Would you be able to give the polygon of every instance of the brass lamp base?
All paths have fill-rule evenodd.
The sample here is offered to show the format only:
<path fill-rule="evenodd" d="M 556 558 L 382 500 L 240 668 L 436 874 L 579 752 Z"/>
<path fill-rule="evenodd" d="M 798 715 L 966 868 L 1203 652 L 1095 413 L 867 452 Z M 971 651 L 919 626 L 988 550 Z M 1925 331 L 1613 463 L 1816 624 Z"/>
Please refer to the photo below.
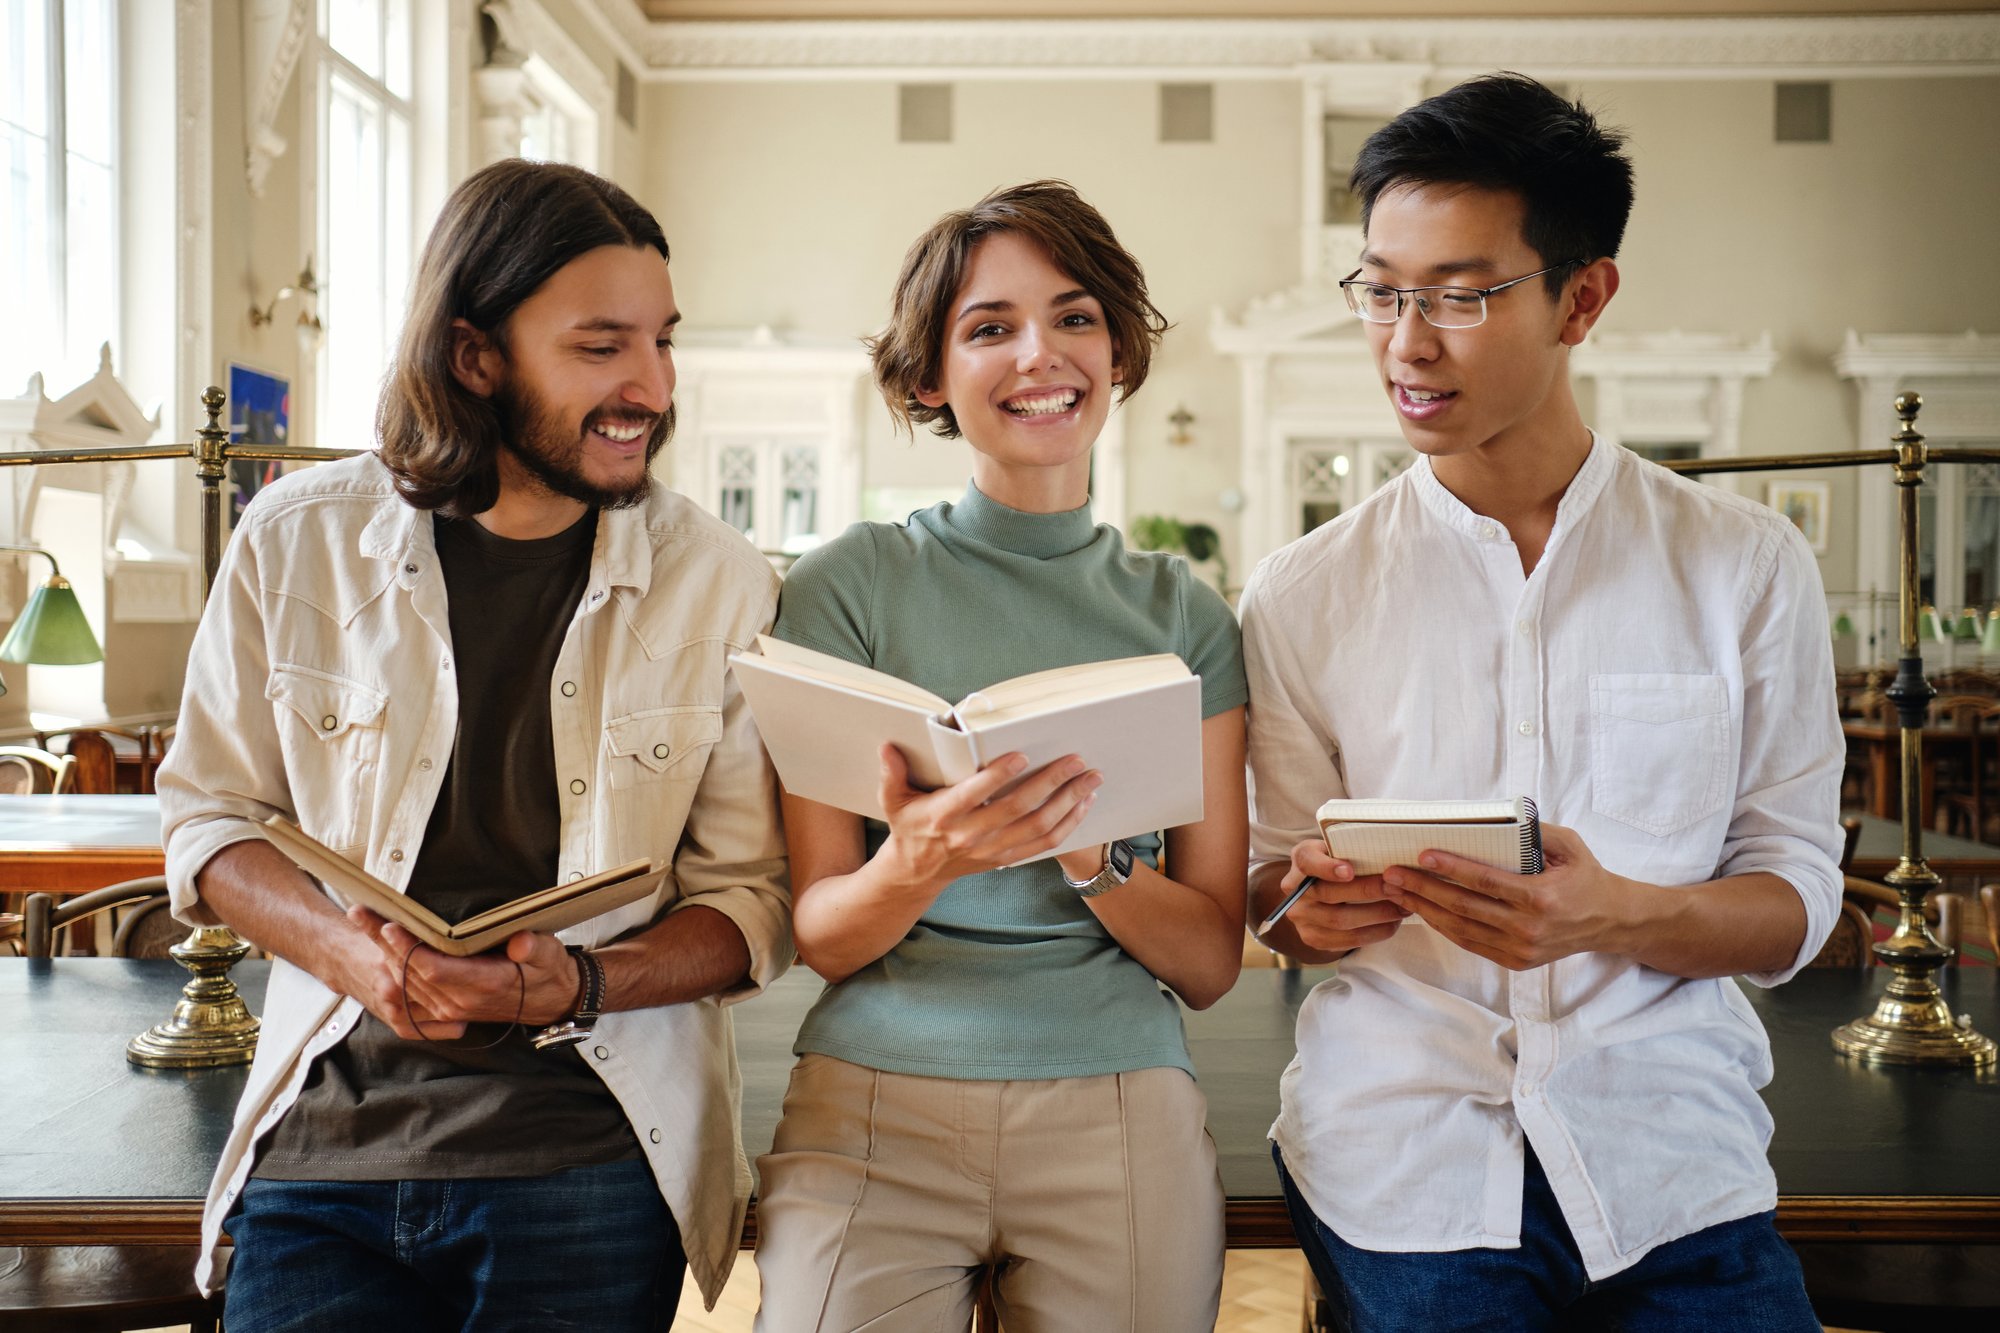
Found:
<path fill-rule="evenodd" d="M 1996 1062 L 1996 1042 L 1972 1029 L 1968 1016 L 1954 1016 L 1928 970 L 1911 975 L 1899 968 L 1873 1014 L 1846 1024 L 1832 1032 L 1833 1045 L 1841 1054 L 1869 1064 L 1987 1067 Z"/>
<path fill-rule="evenodd" d="M 149 1068 L 203 1068 L 248 1063 L 253 1057 L 261 1026 L 226 973 L 248 953 L 249 945 L 224 927 L 200 927 L 168 952 L 194 975 L 184 988 L 171 1019 L 130 1040 L 126 1053 L 130 1063 Z"/>

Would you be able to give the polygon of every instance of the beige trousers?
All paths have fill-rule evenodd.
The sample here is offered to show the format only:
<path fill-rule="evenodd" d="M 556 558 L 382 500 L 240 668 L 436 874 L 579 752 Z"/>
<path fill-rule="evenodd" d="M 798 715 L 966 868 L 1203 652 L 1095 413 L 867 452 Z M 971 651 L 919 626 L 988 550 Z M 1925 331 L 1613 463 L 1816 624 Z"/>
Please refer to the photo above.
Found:
<path fill-rule="evenodd" d="M 1164 1333 L 1213 1329 L 1219 1302 L 1224 1252 L 1224 1208 L 1214 1146 L 1205 1129 L 1205 1099 L 1185 1071 L 1169 1068 L 1039 1081 L 967 1081 L 886 1073 L 810 1053 L 793 1070 L 772 1152 L 759 1159 L 758 1265 L 763 1283 L 758 1333 L 961 1333 L 970 1326 L 978 1270 L 995 1266 L 997 1308 L 1006 1333 Z"/>

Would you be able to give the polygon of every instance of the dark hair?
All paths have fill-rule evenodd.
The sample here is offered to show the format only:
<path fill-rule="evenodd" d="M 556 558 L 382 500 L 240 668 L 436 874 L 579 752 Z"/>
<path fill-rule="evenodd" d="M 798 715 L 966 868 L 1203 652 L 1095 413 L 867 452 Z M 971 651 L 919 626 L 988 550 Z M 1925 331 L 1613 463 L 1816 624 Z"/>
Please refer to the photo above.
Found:
<path fill-rule="evenodd" d="M 1152 354 L 1169 323 L 1149 299 L 1142 267 L 1120 244 L 1103 216 L 1064 181 L 1042 180 L 993 191 L 970 208 L 947 213 L 914 242 L 905 256 L 894 290 L 890 320 L 881 332 L 865 341 L 873 360 L 875 380 L 898 427 L 912 432 L 916 423 L 930 424 L 940 436 L 956 437 L 960 432 L 950 406 L 925 406 L 915 395 L 938 387 L 950 310 L 979 242 L 996 233 L 1014 232 L 1036 243 L 1055 266 L 1103 307 L 1120 375 L 1119 399 L 1129 398 L 1146 379 Z"/>
<path fill-rule="evenodd" d="M 1504 72 L 1473 78 L 1404 111 L 1365 141 L 1352 170 L 1349 187 L 1361 199 L 1364 234 L 1376 200 L 1386 191 L 1403 186 L 1444 185 L 1510 191 L 1522 198 L 1525 210 L 1523 238 L 1545 264 L 1586 263 L 1616 255 L 1633 205 L 1633 170 L 1621 131 L 1602 127 L 1580 103 L 1570 103 L 1538 81 L 1516 73 Z M 1547 291 L 1557 295 L 1572 271 L 1563 267 L 1544 276 Z"/>
<path fill-rule="evenodd" d="M 445 203 L 420 258 L 409 309 L 376 414 L 380 454 L 403 498 L 415 507 L 462 518 L 488 510 L 499 497 L 497 459 L 503 427 L 502 395 L 482 397 L 466 389 L 451 372 L 452 322 L 462 317 L 506 352 L 505 322 L 520 305 L 569 262 L 606 244 L 655 248 L 666 261 L 669 249 L 657 220 L 618 185 L 573 166 L 508 159 L 482 169 L 462 182 Z"/>

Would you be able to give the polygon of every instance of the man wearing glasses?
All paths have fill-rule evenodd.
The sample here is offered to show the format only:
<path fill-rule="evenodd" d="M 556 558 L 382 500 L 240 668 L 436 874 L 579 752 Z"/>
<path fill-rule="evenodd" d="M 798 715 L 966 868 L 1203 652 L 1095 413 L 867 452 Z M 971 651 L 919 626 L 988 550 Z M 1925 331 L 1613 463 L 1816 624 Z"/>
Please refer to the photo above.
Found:
<path fill-rule="evenodd" d="M 1732 976 L 1776 985 L 1814 955 L 1839 911 L 1837 790 L 1842 761 L 1824 605 L 1814 560 L 1799 533 L 1774 511 L 1680 478 L 1592 435 L 1572 396 L 1567 362 L 1619 289 L 1616 255 L 1634 195 L 1621 138 L 1531 79 L 1501 74 L 1471 81 L 1410 109 L 1368 140 L 1353 173 L 1367 236 L 1360 269 L 1343 283 L 1417 462 L 1367 502 L 1273 555 L 1259 567 L 1241 603 L 1250 680 L 1254 922 L 1310 876 L 1320 881 L 1264 938 L 1287 955 L 1341 969 L 1305 1001 L 1273 1137 L 1295 1229 L 1341 1325 L 1358 1331 L 1547 1328 L 1817 1330 L 1795 1259 L 1775 1231 L 1768 1117 L 1755 1091 L 1772 1077 L 1769 1043 Z M 1366 879 L 1329 857 L 1314 824 L 1319 802 L 1338 796 L 1419 800 L 1533 797 L 1544 816 L 1545 873 L 1523 877 L 1438 853 Z"/>

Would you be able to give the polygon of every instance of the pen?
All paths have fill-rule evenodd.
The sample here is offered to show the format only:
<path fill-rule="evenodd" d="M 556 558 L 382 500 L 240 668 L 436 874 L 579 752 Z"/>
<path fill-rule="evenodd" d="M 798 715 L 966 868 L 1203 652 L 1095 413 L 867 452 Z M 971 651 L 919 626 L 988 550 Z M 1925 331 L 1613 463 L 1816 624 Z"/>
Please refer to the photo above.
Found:
<path fill-rule="evenodd" d="M 1319 882 L 1315 877 L 1307 876 L 1295 890 L 1268 915 L 1256 929 L 1255 934 L 1260 937 L 1281 920 L 1309 889 Z"/>

